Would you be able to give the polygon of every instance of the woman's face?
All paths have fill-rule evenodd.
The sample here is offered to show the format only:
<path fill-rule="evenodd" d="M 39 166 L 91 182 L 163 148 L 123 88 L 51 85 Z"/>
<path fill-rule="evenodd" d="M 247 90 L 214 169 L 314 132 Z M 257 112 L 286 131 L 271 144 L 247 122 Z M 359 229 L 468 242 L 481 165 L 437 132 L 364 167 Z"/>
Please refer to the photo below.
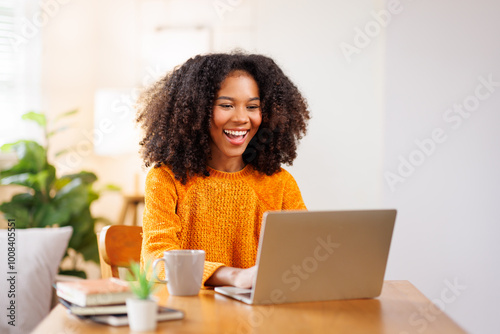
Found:
<path fill-rule="evenodd" d="M 262 120 L 258 85 L 251 75 L 243 71 L 234 71 L 229 74 L 221 84 L 221 87 L 216 96 L 213 108 L 213 115 L 210 126 L 211 148 L 212 158 L 209 162 L 210 166 L 219 170 L 231 172 L 242 169 L 244 166 L 242 155 L 251 140 L 256 133 L 260 125 Z"/>

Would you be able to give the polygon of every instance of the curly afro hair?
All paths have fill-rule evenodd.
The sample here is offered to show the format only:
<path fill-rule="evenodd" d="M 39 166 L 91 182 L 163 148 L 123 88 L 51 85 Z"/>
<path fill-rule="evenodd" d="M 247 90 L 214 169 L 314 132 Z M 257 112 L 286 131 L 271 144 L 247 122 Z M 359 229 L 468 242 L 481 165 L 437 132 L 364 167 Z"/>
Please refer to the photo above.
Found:
<path fill-rule="evenodd" d="M 262 112 L 262 123 L 243 154 L 243 159 L 246 164 L 250 164 L 257 170 L 268 175 L 278 172 L 282 163 L 291 165 L 295 159 L 298 141 L 305 135 L 307 122 L 310 118 L 306 101 L 297 88 L 272 59 L 261 55 L 238 53 L 198 55 L 190 59 L 145 90 L 138 99 L 138 112 L 137 121 L 145 133 L 141 143 L 141 154 L 146 167 L 166 165 L 170 167 L 177 179 L 184 183 L 194 175 L 208 176 L 207 163 L 211 157 L 209 129 L 216 95 L 223 80 L 233 71 L 244 71 L 251 75 L 258 85 Z"/>

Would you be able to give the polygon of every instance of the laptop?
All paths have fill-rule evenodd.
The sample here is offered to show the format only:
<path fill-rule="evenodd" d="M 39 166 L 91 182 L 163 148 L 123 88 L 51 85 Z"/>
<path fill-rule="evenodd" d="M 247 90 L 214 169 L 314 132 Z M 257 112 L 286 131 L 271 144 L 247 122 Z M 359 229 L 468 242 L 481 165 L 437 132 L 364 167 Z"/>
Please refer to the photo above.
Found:
<path fill-rule="evenodd" d="M 396 210 L 364 210 L 360 211 L 287 211 L 264 213 L 256 263 L 257 270 L 252 289 L 244 289 L 233 287 L 216 287 L 215 292 L 249 304 L 270 304 L 349 299 L 374 298 L 380 296 L 396 217 Z"/>

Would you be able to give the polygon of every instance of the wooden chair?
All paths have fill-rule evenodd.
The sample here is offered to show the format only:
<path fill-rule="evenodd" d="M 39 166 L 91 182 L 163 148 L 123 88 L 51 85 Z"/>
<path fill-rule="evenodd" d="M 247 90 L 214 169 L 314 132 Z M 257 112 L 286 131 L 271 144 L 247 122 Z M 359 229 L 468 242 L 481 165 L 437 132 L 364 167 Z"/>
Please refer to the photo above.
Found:
<path fill-rule="evenodd" d="M 114 277 L 119 278 L 118 268 L 123 267 L 129 269 L 131 261 L 139 262 L 140 258 L 142 239 L 142 226 L 116 225 L 111 225 L 103 228 L 98 235 L 98 244 L 101 268 L 101 272 L 102 278 Z"/>

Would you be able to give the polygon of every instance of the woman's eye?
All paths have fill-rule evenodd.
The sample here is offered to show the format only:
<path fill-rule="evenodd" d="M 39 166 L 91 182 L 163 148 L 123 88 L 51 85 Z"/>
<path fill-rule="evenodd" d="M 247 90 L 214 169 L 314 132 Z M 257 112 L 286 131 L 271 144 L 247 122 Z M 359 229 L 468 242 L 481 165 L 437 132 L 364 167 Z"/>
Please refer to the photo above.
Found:
<path fill-rule="evenodd" d="M 220 104 L 219 106 L 223 108 L 227 108 L 225 109 L 230 108 L 233 106 L 229 104 Z"/>
<path fill-rule="evenodd" d="M 246 107 L 251 110 L 256 110 L 260 108 L 260 106 L 254 105 Z"/>

